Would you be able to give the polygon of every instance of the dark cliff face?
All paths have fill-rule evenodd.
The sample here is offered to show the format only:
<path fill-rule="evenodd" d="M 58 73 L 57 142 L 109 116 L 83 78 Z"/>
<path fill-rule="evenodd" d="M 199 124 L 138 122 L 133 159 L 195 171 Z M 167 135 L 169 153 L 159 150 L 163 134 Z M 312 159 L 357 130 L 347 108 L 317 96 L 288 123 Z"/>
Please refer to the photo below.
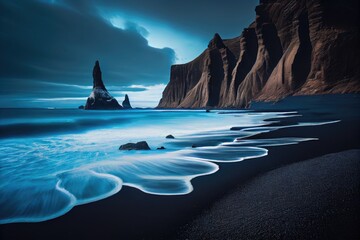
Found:
<path fill-rule="evenodd" d="M 229 40 L 223 40 L 217 33 L 209 44 L 207 49 L 197 58 L 190 63 L 172 66 L 171 71 L 170 81 L 164 91 L 158 107 L 167 108 L 246 107 L 253 101 L 259 101 L 277 100 L 290 95 L 295 95 L 360 92 L 359 50 L 357 46 L 359 41 L 358 20 L 358 1 L 354 0 L 337 1 L 333 0 L 261 0 L 256 9 L 256 18 L 254 23 L 244 30 L 240 37 Z"/>
<path fill-rule="evenodd" d="M 97 60 L 93 69 L 93 88 L 92 92 L 88 98 L 86 104 L 84 108 L 86 110 L 111 110 L 122 109 L 122 106 L 118 103 L 116 99 L 111 96 L 105 87 L 105 86 L 102 80 L 102 75 L 99 63 Z"/>
<path fill-rule="evenodd" d="M 161 99 L 158 107 L 169 108 L 199 108 L 219 104 L 221 88 L 223 80 L 227 80 L 231 74 L 232 69 L 235 65 L 240 53 L 240 37 L 229 40 L 223 40 L 217 33 L 210 42 L 207 49 L 198 57 L 190 63 L 179 65 L 172 65 L 171 70 L 170 82 L 166 87 L 163 93 L 163 98 Z M 223 63 L 229 64 L 230 68 L 224 68 Z M 226 88 L 225 84 L 222 88 Z"/>

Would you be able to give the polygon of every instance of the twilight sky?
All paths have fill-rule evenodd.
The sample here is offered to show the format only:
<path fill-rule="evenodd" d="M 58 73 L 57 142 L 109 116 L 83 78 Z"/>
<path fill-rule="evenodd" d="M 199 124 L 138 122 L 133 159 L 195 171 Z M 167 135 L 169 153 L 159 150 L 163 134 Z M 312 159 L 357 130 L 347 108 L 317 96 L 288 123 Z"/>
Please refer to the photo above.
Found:
<path fill-rule="evenodd" d="M 184 0 L 178 1 L 164 0 L 0 0 L 0 107 L 75 107 L 84 104 L 92 89 L 92 68 L 98 58 L 103 74 L 103 80 L 109 91 L 121 103 L 127 92 L 134 107 L 155 107 L 161 97 L 162 91 L 169 80 L 170 66 L 176 63 L 185 63 L 192 60 L 204 50 L 216 31 L 224 38 L 230 38 L 240 35 L 243 28 L 248 26 L 255 18 L 255 7 L 259 0 L 225 0 L 219 1 L 197 0 Z"/>

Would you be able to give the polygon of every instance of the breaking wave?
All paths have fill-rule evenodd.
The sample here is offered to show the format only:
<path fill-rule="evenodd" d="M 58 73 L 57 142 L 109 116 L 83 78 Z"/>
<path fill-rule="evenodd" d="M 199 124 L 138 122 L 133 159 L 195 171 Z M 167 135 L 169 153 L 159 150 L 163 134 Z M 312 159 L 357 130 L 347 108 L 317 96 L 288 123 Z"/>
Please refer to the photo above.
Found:
<path fill-rule="evenodd" d="M 136 188 L 148 194 L 165 195 L 181 195 L 190 193 L 193 189 L 191 180 L 197 177 L 211 174 L 219 170 L 217 162 L 230 163 L 262 157 L 268 154 L 267 146 L 279 146 L 317 140 L 316 138 L 301 138 L 291 137 L 267 139 L 247 139 L 248 137 L 267 132 L 289 127 L 317 126 L 337 122 L 300 123 L 272 126 L 271 124 L 278 123 L 280 119 L 297 116 L 295 112 L 278 113 L 274 112 L 258 113 L 247 111 L 232 112 L 228 114 L 211 114 L 199 112 L 171 113 L 164 111 L 141 112 L 143 118 L 146 114 L 148 123 L 138 119 L 138 112 L 128 113 L 126 127 L 109 127 L 81 133 L 61 134 L 46 137 L 12 138 L 0 140 L 0 176 L 0 223 L 25 222 L 34 222 L 43 221 L 63 215 L 77 205 L 86 204 L 106 198 L 120 191 L 124 186 Z M 136 141 L 140 139 L 147 139 L 152 148 L 163 145 L 166 150 L 138 151 L 117 151 L 119 141 Z M 162 136 L 169 132 L 177 134 L 175 139 L 167 140 Z M 116 122 L 113 117 L 101 115 L 100 120 L 109 119 Z M 239 131 L 230 131 L 230 126 L 237 126 Z M 266 121 L 266 119 L 278 119 L 273 121 Z M 219 129 L 219 120 L 222 125 Z M 159 129 L 163 129 L 160 135 Z"/>

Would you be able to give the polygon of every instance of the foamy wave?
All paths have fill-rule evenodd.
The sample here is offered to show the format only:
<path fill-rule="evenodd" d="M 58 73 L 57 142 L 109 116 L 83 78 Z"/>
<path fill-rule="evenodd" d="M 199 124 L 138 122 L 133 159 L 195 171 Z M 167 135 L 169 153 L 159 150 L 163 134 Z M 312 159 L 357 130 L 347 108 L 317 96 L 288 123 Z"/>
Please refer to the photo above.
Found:
<path fill-rule="evenodd" d="M 97 130 L 79 134 L 59 135 L 52 137 L 10 140 L 1 140 L 0 155 L 1 159 L 0 166 L 1 173 L 0 180 L 0 223 L 25 222 L 34 222 L 43 221 L 61 216 L 77 205 L 86 204 L 106 198 L 120 191 L 123 186 L 132 187 L 149 194 L 164 195 L 181 195 L 190 193 L 193 189 L 191 182 L 193 178 L 211 174 L 219 170 L 218 162 L 226 163 L 235 162 L 266 156 L 269 151 L 264 147 L 273 146 L 279 146 L 317 140 L 316 138 L 299 138 L 291 137 L 267 139 L 247 139 L 251 136 L 284 128 L 294 127 L 315 126 L 335 123 L 339 121 L 311 123 L 297 123 L 272 126 L 280 119 L 298 116 L 295 112 L 277 113 L 273 112 L 259 113 L 244 111 L 234 113 L 222 114 L 195 113 L 201 116 L 194 125 L 194 118 L 187 119 L 187 115 L 181 116 L 181 121 L 177 116 L 170 116 L 165 112 L 159 112 L 154 115 L 163 114 L 161 118 L 155 118 L 166 122 L 159 123 L 155 126 L 151 123 L 142 122 L 137 125 L 129 125 L 125 128 Z M 149 139 L 149 144 L 165 145 L 167 150 L 157 151 L 134 151 L 124 152 L 116 151 L 120 141 L 141 139 Z M 177 139 L 165 140 L 163 136 L 152 137 L 165 127 L 167 132 L 175 133 Z M 235 122 L 240 131 L 229 131 Z M 134 113 L 133 122 L 139 117 Z M 205 127 L 204 121 L 212 122 Z M 220 129 L 219 118 L 222 125 Z"/>
<path fill-rule="evenodd" d="M 57 175 L 58 180 L 54 179 L 47 180 L 43 179 L 32 182 L 18 182 L 2 186 L 1 190 L 0 205 L 2 209 L 0 216 L 0 223 L 23 222 L 36 222 L 51 219 L 63 215 L 77 205 L 84 204 L 100 200 L 110 196 L 118 192 L 124 186 L 134 187 L 146 193 L 161 195 L 181 195 L 190 193 L 193 189 L 191 182 L 192 179 L 199 176 L 211 174 L 218 170 L 218 165 L 204 161 L 177 159 L 175 154 L 163 154 L 157 156 L 157 160 L 145 157 L 137 160 L 131 159 L 126 160 L 122 159 L 105 163 L 93 164 L 78 169 L 65 172 Z"/>

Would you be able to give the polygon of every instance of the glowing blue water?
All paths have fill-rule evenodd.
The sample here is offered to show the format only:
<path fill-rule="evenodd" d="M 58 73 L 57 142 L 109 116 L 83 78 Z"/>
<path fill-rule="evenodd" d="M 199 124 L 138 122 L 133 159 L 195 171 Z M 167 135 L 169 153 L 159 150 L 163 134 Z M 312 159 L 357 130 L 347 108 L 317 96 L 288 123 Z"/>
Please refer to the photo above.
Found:
<path fill-rule="evenodd" d="M 150 194 L 169 195 L 187 194 L 193 190 L 191 180 L 196 177 L 215 173 L 219 168 L 216 162 L 235 162 L 267 155 L 266 146 L 276 146 L 297 143 L 316 139 L 310 138 L 292 138 L 248 140 L 245 138 L 264 132 L 274 131 L 280 128 L 313 125 L 327 123 L 297 123 L 286 126 L 267 126 L 274 122 L 263 120 L 288 118 L 294 116 L 296 112 L 288 113 L 239 111 L 226 114 L 208 113 L 201 111 L 170 111 L 148 110 L 116 111 L 98 111 L 31 109 L 2 109 L 0 127 L 0 223 L 44 221 L 65 214 L 74 206 L 99 200 L 117 193 L 124 186 L 133 187 Z M 118 151 L 120 144 L 147 140 L 152 151 Z M 176 139 L 164 139 L 167 134 L 175 135 Z M 240 127 L 240 131 L 229 131 L 232 126 Z M 154 150 L 163 145 L 166 150 Z"/>

